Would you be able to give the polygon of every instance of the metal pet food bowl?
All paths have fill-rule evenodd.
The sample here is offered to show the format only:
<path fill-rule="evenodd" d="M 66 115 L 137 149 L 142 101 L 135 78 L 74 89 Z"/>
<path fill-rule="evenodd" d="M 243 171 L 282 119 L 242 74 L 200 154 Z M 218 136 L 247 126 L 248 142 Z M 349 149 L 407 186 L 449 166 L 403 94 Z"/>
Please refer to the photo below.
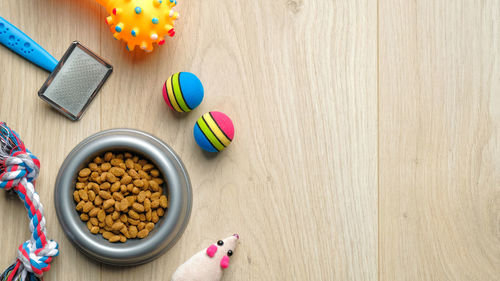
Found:
<path fill-rule="evenodd" d="M 103 263 L 120 266 L 128 266 L 146 263 L 158 257 L 174 245 L 181 236 L 186 227 L 190 216 L 192 204 L 192 190 L 188 174 L 181 160 L 170 147 L 155 137 L 143 132 L 129 129 L 113 129 L 98 133 L 89 137 L 76 146 L 67 157 L 60 168 L 55 185 L 55 207 L 60 224 L 70 241 L 85 254 Z M 169 207 L 164 217 L 160 219 L 149 236 L 143 239 L 130 239 L 123 243 L 110 243 L 100 235 L 94 235 L 88 229 L 85 222 L 80 220 L 73 197 L 78 172 L 83 168 L 95 157 L 108 151 L 128 151 L 142 156 L 154 164 L 161 172 L 165 181 L 163 188 L 164 192 L 168 192 Z"/>

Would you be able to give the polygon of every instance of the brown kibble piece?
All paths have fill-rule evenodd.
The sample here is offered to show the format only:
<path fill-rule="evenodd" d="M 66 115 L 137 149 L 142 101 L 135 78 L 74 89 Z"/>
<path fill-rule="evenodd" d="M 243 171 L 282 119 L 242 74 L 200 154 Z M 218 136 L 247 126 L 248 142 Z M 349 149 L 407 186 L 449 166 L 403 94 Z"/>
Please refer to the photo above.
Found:
<path fill-rule="evenodd" d="M 82 211 L 85 213 L 87 213 L 92 210 L 93 206 L 94 207 L 92 203 L 93 202 L 86 202 L 83 206 L 83 207 Z"/>
<path fill-rule="evenodd" d="M 149 198 L 145 198 L 143 205 L 144 205 L 144 208 L 146 212 L 151 210 L 151 202 Z"/>
<path fill-rule="evenodd" d="M 120 213 L 118 211 L 114 211 L 111 215 L 111 216 L 113 220 L 117 220 L 120 216 Z"/>
<path fill-rule="evenodd" d="M 154 199 L 153 201 L 152 199 L 151 208 L 155 209 L 159 207 L 160 203 L 160 200 L 158 199 Z"/>
<path fill-rule="evenodd" d="M 116 201 L 122 201 L 124 198 L 123 194 L 118 192 L 114 192 L 112 196 Z"/>
<path fill-rule="evenodd" d="M 102 190 L 106 190 L 110 189 L 111 185 L 109 182 L 104 182 L 100 185 L 100 189 Z M 104 178 L 103 182 L 105 180 Z"/>
<path fill-rule="evenodd" d="M 113 236 L 115 235 L 113 233 L 108 231 L 105 231 L 102 233 L 103 237 L 104 238 L 108 240 Z"/>
<path fill-rule="evenodd" d="M 154 223 L 157 223 L 159 220 L 159 216 L 158 216 L 156 211 L 153 211 L 152 213 L 152 217 L 151 221 Z"/>
<path fill-rule="evenodd" d="M 110 188 L 110 191 L 113 192 L 118 192 L 120 190 L 120 186 L 121 186 L 120 182 L 116 182 L 112 184 Z"/>
<path fill-rule="evenodd" d="M 145 164 L 144 166 L 143 164 L 142 170 L 146 172 L 148 172 L 152 170 L 153 168 L 154 170 L 154 166 L 151 164 Z"/>
<path fill-rule="evenodd" d="M 93 190 L 89 190 L 87 194 L 88 194 L 88 200 L 90 201 L 94 201 L 96 196 L 96 194 Z"/>
<path fill-rule="evenodd" d="M 79 193 L 78 191 L 74 191 L 73 194 L 74 201 L 78 203 L 81 202 L 80 195 L 79 197 Z"/>
<path fill-rule="evenodd" d="M 96 196 L 95 200 L 94 201 L 94 205 L 99 206 L 101 205 L 103 201 L 102 200 L 100 196 Z"/>
<path fill-rule="evenodd" d="M 120 241 L 120 236 L 118 235 L 112 235 L 114 236 L 110 237 L 108 241 L 112 243 L 114 243 Z"/>
<path fill-rule="evenodd" d="M 97 226 L 93 226 L 90 231 L 92 232 L 90 233 L 97 234 L 99 231 L 99 227 Z"/>
<path fill-rule="evenodd" d="M 112 196 L 111 195 L 108 191 L 101 190 L 99 193 L 99 196 L 103 199 L 108 200 L 106 199 L 111 199 Z"/>
<path fill-rule="evenodd" d="M 150 182 L 149 180 L 149 185 L 151 190 L 155 191 L 155 192 L 159 190 L 159 185 L 156 181 L 152 180 Z"/>
<path fill-rule="evenodd" d="M 133 210 L 129 210 L 128 214 L 131 218 L 136 220 L 140 218 L 139 214 L 137 212 Z"/>
<path fill-rule="evenodd" d="M 146 224 L 145 229 L 147 229 L 149 232 L 153 230 L 154 226 L 154 223 L 150 222 Z"/>
<path fill-rule="evenodd" d="M 117 177 L 120 177 L 124 175 L 125 173 L 125 171 L 121 168 L 117 167 L 113 167 L 108 171 Z"/>
<path fill-rule="evenodd" d="M 136 187 L 133 187 L 132 192 L 132 193 L 137 195 L 138 194 L 140 193 L 140 188 Z"/>
<path fill-rule="evenodd" d="M 137 226 L 137 229 L 140 231 L 144 229 L 146 224 L 144 222 L 140 222 Z"/>
<path fill-rule="evenodd" d="M 144 213 L 141 213 L 139 216 L 139 220 L 142 222 L 146 221 L 146 217 Z"/>
<path fill-rule="evenodd" d="M 83 205 L 84 207 L 85 203 L 84 201 L 80 201 L 76 206 L 76 210 L 80 212 L 81 211 L 83 210 Z"/>
<path fill-rule="evenodd" d="M 136 238 L 138 233 L 138 230 L 136 226 L 132 225 L 130 226 L 129 227 L 128 231 L 130 238 Z"/>
<path fill-rule="evenodd" d="M 124 243 L 128 240 L 127 239 L 124 235 L 120 235 L 120 242 Z"/>
<path fill-rule="evenodd" d="M 105 209 L 105 210 L 113 206 L 114 206 L 115 202 L 115 200 L 113 199 L 109 199 L 105 201 L 104 201 L 103 205 L 103 209 Z"/>
<path fill-rule="evenodd" d="M 111 168 L 111 164 L 106 162 L 107 163 L 103 163 L 100 167 L 100 169 L 104 172 L 106 172 L 110 170 Z"/>
<path fill-rule="evenodd" d="M 143 203 L 146 198 L 146 194 L 145 191 L 140 191 L 140 192 L 137 197 L 137 202 L 142 203 Z"/>
<path fill-rule="evenodd" d="M 168 201 L 166 196 L 164 195 L 162 195 L 159 199 L 159 203 L 162 208 L 167 208 L 168 206 Z"/>
<path fill-rule="evenodd" d="M 123 222 L 119 221 L 120 222 L 116 222 L 111 226 L 112 230 L 118 230 L 118 231 L 124 226 Z"/>
<path fill-rule="evenodd" d="M 157 169 L 154 169 L 150 171 L 151 176 L 152 176 L 156 178 L 158 177 L 160 173 L 159 172 Z"/>
<path fill-rule="evenodd" d="M 159 217 L 162 217 L 163 216 L 165 212 L 163 208 L 158 208 L 156 211 Z"/>
<path fill-rule="evenodd" d="M 84 222 L 89 220 L 89 216 L 87 214 L 83 213 L 80 215 L 81 220 L 84 221 Z"/>
<path fill-rule="evenodd" d="M 76 189 L 83 189 L 85 186 L 85 184 L 81 182 L 77 182 L 76 185 Z"/>
<path fill-rule="evenodd" d="M 88 193 L 84 190 L 80 190 L 78 191 L 80 199 L 84 201 L 88 201 L 89 200 L 88 195 Z"/>
<path fill-rule="evenodd" d="M 94 158 L 93 162 L 99 165 L 103 163 L 103 162 L 102 158 L 98 156 L 99 157 Z"/>
<path fill-rule="evenodd" d="M 111 227 L 113 225 L 114 221 L 115 220 L 113 220 L 111 215 L 107 215 L 105 219 L 105 222 L 108 227 Z"/>
<path fill-rule="evenodd" d="M 91 174 L 91 170 L 89 168 L 85 168 L 81 170 L 80 169 L 79 176 L 83 178 L 83 177 L 87 177 Z"/>
<path fill-rule="evenodd" d="M 144 206 L 138 203 L 134 203 L 133 202 L 132 207 L 136 212 L 144 212 Z"/>
<path fill-rule="evenodd" d="M 127 210 L 129 206 L 129 202 L 128 200 L 124 198 L 124 200 L 123 198 L 120 202 L 120 209 L 121 211 L 125 211 Z"/>
<path fill-rule="evenodd" d="M 111 160 L 110 163 L 112 166 L 117 167 L 118 167 L 120 163 L 123 163 L 123 160 L 121 159 L 115 158 Z"/>
<path fill-rule="evenodd" d="M 152 219 L 152 211 L 150 208 L 150 210 L 146 212 L 146 219 L 147 221 L 151 221 Z"/>
<path fill-rule="evenodd" d="M 147 237 L 149 235 L 149 231 L 145 228 L 144 229 L 138 232 L 137 237 L 142 239 L 143 238 Z"/>
<path fill-rule="evenodd" d="M 143 179 L 147 179 L 149 177 L 147 173 L 142 170 L 139 170 L 138 173 L 140 178 Z"/>
<path fill-rule="evenodd" d="M 144 185 L 143 181 L 138 179 L 137 179 L 133 181 L 134 186 L 139 187 L 137 188 L 142 188 Z"/>
<path fill-rule="evenodd" d="M 106 217 L 105 211 L 101 209 L 100 209 L 98 213 L 97 214 L 97 218 L 99 221 L 100 222 L 104 222 Z"/>
<path fill-rule="evenodd" d="M 108 162 L 111 161 L 111 160 L 114 156 L 112 152 L 108 152 L 106 153 L 105 153 L 104 157 L 104 161 Z"/>
<path fill-rule="evenodd" d="M 98 213 L 101 209 L 96 207 L 95 207 L 89 212 L 89 216 L 92 217 L 96 217 Z"/>
<path fill-rule="evenodd" d="M 127 223 L 128 219 L 127 215 L 125 214 L 121 214 L 120 219 L 121 222 L 126 223 Z"/>

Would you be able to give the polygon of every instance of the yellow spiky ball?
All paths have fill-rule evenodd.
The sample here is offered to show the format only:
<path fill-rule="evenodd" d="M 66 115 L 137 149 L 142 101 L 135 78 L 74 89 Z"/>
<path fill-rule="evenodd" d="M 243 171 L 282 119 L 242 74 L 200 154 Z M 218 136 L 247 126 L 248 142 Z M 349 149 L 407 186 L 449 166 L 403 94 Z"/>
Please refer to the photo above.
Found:
<path fill-rule="evenodd" d="M 165 35 L 172 37 L 175 35 L 174 27 L 174 22 L 180 15 L 171 9 L 177 4 L 177 0 L 97 0 L 110 14 L 106 19 L 106 23 L 109 25 L 114 37 L 119 40 L 124 40 L 127 44 L 127 48 L 130 52 L 137 46 L 147 52 L 153 51 L 153 44 L 163 45 L 165 42 Z"/>

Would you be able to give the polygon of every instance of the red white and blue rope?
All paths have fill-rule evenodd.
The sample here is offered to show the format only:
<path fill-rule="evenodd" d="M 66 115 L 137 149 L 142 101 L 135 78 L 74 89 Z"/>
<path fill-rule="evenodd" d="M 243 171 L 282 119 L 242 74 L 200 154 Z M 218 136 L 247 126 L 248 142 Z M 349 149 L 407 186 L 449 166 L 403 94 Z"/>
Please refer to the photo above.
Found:
<path fill-rule="evenodd" d="M 58 245 L 55 241 L 48 239 L 46 233 L 46 222 L 43 213 L 43 207 L 39 197 L 34 188 L 34 184 L 39 172 L 40 162 L 30 151 L 25 148 L 24 144 L 16 133 L 7 126 L 4 122 L 0 122 L 0 188 L 9 191 L 14 191 L 24 203 L 27 210 L 30 221 L 30 230 L 32 234 L 29 240 L 20 245 L 18 249 L 18 255 L 15 263 L 8 268 L 0 276 L 0 281 L 8 280 L 6 281 L 42 280 L 42 274 L 50 269 L 50 263 L 53 257 L 57 256 L 59 252 Z"/>

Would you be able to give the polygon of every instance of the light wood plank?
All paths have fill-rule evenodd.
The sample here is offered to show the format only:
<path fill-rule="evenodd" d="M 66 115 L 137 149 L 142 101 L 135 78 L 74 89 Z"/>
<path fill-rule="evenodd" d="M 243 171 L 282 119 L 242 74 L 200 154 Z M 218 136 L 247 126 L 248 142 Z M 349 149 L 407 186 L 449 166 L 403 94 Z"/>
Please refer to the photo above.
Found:
<path fill-rule="evenodd" d="M 74 146 L 85 137 L 100 130 L 100 101 L 96 100 L 91 106 L 82 120 L 78 122 L 71 122 L 54 110 L 37 96 L 37 92 L 46 79 L 48 74 L 0 45 L 0 119 L 6 121 L 10 127 L 18 132 L 28 148 L 41 160 L 41 171 L 36 186 L 44 207 L 49 237 L 59 242 L 61 253 L 52 263 L 51 269 L 45 276 L 46 280 L 100 280 L 100 265 L 89 259 L 76 250 L 66 238 L 57 220 L 53 202 L 53 191 L 57 172 L 65 157 Z M 99 15 L 96 4 L 89 1 L 71 1 L 48 0 L 44 1 L 0 1 L 0 15 L 13 23 L 35 40 L 55 57 L 60 58 L 73 40 L 77 39 L 94 50 L 99 51 L 99 32 L 97 19 Z M 6 196 L 4 192 L 0 195 L 0 205 L 5 213 L 0 218 L 0 223 L 3 227 L 0 236 L 3 253 L 0 257 L 1 271 L 15 260 L 18 245 L 29 238 L 28 218 L 19 198 Z"/>
<path fill-rule="evenodd" d="M 191 221 L 183 237 L 171 251 L 150 264 L 130 269 L 103 268 L 103 280 L 119 280 L 168 279 L 178 265 L 200 249 L 217 239 L 239 231 L 241 241 L 224 280 L 377 280 L 377 178 L 376 1 L 206 1 L 179 1 L 180 19 L 177 24 L 177 36 L 160 49 L 147 56 L 139 51 L 128 55 L 123 46 L 113 40 L 106 27 L 102 27 L 102 47 L 104 55 L 112 61 L 116 69 L 107 91 L 102 94 L 103 129 L 114 127 L 131 127 L 151 132 L 167 142 L 180 154 L 190 172 L 194 190 L 194 206 Z M 236 139 L 229 149 L 216 157 L 207 156 L 193 143 L 192 130 L 195 120 L 208 110 L 219 110 L 231 115 L 236 125 Z M 162 83 L 171 74 L 178 71 L 190 71 L 198 74 L 204 83 L 207 96 L 200 107 L 190 114 L 176 115 L 169 111 L 161 96 Z"/>
<path fill-rule="evenodd" d="M 500 1 L 406 1 L 380 0 L 380 163 L 380 280 L 498 280 L 500 275 L 500 144 Z"/>

